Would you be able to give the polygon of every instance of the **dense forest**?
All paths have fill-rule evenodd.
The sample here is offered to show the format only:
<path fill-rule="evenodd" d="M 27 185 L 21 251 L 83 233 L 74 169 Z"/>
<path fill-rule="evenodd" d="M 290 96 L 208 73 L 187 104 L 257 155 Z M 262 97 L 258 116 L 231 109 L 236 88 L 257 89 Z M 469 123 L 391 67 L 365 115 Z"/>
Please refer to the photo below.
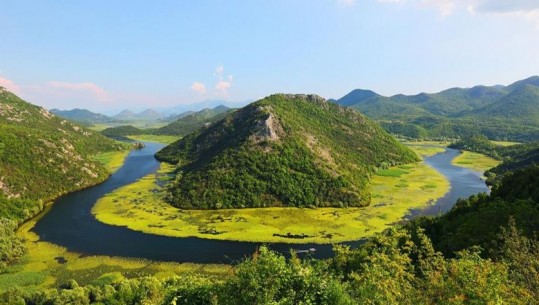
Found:
<path fill-rule="evenodd" d="M 406 137 L 420 139 L 455 139 L 480 134 L 484 135 L 490 139 L 526 142 L 539 140 L 539 109 L 538 105 L 539 97 L 539 77 L 535 76 L 507 86 L 478 86 L 471 88 L 454 88 L 432 94 L 423 93 L 411 96 L 407 96 L 402 94 L 389 97 L 379 95 L 369 90 L 355 90 L 334 102 L 357 109 L 369 117 L 378 121 L 385 129 L 394 134 Z"/>
<path fill-rule="evenodd" d="M 317 96 L 279 94 L 270 96 L 247 106 L 207 128 L 197 131 L 170 145 L 157 153 L 157 159 L 178 165 L 175 181 L 171 183 L 167 200 L 173 205 L 184 208 L 223 208 L 246 207 L 287 206 L 362 206 L 370 204 L 369 177 L 378 168 L 418 161 L 418 156 L 357 111 L 330 103 Z"/>
<path fill-rule="evenodd" d="M 0 232 L 0 268 L 21 252 L 21 244 L 13 234 L 13 230 L 22 222 L 34 216 L 43 209 L 45 203 L 63 194 L 96 184 L 105 180 L 109 174 L 105 168 L 90 156 L 100 152 L 126 149 L 126 146 L 70 122 L 57 117 L 43 108 L 27 103 L 8 91 L 0 87 L 0 221 L 2 225 Z"/>
<path fill-rule="evenodd" d="M 58 289 L 30 291 L 13 288 L 0 296 L 0 303 L 9 304 L 225 304 L 464 304 L 535 304 L 539 296 L 539 243 L 537 239 L 539 208 L 539 168 L 533 167 L 507 177 L 491 196 L 483 194 L 460 201 L 448 214 L 434 218 L 421 218 L 404 225 L 394 227 L 368 240 L 355 249 L 336 245 L 334 258 L 326 260 L 300 259 L 294 253 L 288 258 L 263 246 L 257 252 L 237 265 L 229 276 L 219 280 L 194 274 L 187 274 L 165 280 L 148 277 L 122 280 L 115 283 L 81 286 L 71 280 Z"/>

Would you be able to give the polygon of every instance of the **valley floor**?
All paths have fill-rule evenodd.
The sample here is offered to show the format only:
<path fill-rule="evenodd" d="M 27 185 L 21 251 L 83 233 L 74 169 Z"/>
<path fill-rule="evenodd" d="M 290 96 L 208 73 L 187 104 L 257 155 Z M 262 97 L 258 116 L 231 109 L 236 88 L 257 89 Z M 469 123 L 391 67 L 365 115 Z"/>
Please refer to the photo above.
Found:
<path fill-rule="evenodd" d="M 301 243 L 305 242 L 330 243 L 355 240 L 370 236 L 387 228 L 407 215 L 410 209 L 426 207 L 449 190 L 449 183 L 442 175 L 422 162 L 379 171 L 372 179 L 373 203 L 367 208 L 322 208 L 318 209 L 276 208 L 210 211 L 194 210 L 180 210 L 172 207 L 162 200 L 162 187 L 173 167 L 164 163 L 158 173 L 146 176 L 135 183 L 124 187 L 101 199 L 92 211 L 100 221 L 113 225 L 127 226 L 132 229 L 148 233 L 180 237 L 194 236 L 204 238 L 251 241 Z M 80 284 L 97 283 L 111 283 L 127 278 L 149 275 L 165 278 L 184 273 L 204 274 L 216 278 L 225 278 L 233 273 L 232 267 L 227 265 L 187 264 L 158 262 L 140 259 L 102 256 L 87 256 L 69 251 L 65 248 L 41 240 L 31 229 L 40 218 L 35 218 L 22 226 L 17 233 L 26 240 L 27 254 L 0 275 L 0 292 L 15 286 L 30 290 L 46 287 L 55 287 L 73 278 Z M 441 152 L 446 148 L 443 144 L 408 143 L 416 152 L 424 157 Z M 125 154 L 97 156 L 112 171 L 120 166 Z M 484 170 L 491 163 L 484 163 Z"/>
<path fill-rule="evenodd" d="M 463 151 L 459 156 L 455 158 L 452 162 L 453 165 L 472 169 L 473 170 L 483 172 L 500 164 L 501 161 L 492 158 L 485 155 L 473 152 L 467 151 Z"/>
<path fill-rule="evenodd" d="M 372 179 L 372 202 L 370 206 L 362 208 L 320 208 L 316 209 L 298 208 L 233 209 L 227 210 L 183 210 L 172 207 L 163 200 L 163 189 L 159 185 L 161 180 L 167 178 L 167 173 L 173 170 L 171 166 L 164 164 L 157 174 L 151 174 L 132 184 L 119 189 L 99 200 L 92 210 L 98 220 L 111 225 L 123 226 L 146 233 L 176 237 L 194 237 L 227 240 L 262 242 L 311 243 L 334 243 L 358 240 L 380 232 L 403 219 L 411 210 L 426 207 L 449 191 L 449 184 L 445 177 L 422 162 L 379 171 Z M 435 147 L 429 146 L 417 145 L 412 147 L 423 156 L 435 154 L 446 149 L 441 145 Z"/>

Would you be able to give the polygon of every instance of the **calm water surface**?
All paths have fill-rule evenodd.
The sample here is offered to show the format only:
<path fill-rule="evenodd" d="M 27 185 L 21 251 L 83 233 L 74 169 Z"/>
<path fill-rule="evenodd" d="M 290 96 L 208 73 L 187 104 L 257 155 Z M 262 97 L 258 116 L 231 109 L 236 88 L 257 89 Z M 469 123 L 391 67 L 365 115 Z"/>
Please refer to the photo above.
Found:
<path fill-rule="evenodd" d="M 102 255 L 132 257 L 166 261 L 205 263 L 233 263 L 252 254 L 262 243 L 211 240 L 198 238 L 177 238 L 147 234 L 122 227 L 108 225 L 97 221 L 91 213 L 91 208 L 100 197 L 155 171 L 160 167 L 153 155 L 164 145 L 145 141 L 145 148 L 132 151 L 127 158 L 123 167 L 102 184 L 61 197 L 53 205 L 49 212 L 40 219 L 33 229 L 39 235 L 41 240 L 63 246 L 72 251 L 88 255 Z M 427 209 L 412 211 L 411 217 L 422 215 L 434 215 L 449 210 L 459 197 L 465 198 L 480 192 L 488 192 L 488 188 L 480 178 L 480 174 L 469 170 L 451 165 L 451 160 L 460 153 L 453 149 L 447 149 L 446 152 L 427 158 L 426 162 L 446 176 L 451 184 L 451 191 Z M 327 258 L 333 254 L 331 245 L 310 244 L 294 245 L 282 243 L 274 243 L 269 245 L 271 249 L 284 253 L 289 253 L 290 249 L 300 250 L 316 248 L 316 252 L 310 255 L 319 258 Z M 356 245 L 361 241 L 346 243 L 352 246 Z"/>

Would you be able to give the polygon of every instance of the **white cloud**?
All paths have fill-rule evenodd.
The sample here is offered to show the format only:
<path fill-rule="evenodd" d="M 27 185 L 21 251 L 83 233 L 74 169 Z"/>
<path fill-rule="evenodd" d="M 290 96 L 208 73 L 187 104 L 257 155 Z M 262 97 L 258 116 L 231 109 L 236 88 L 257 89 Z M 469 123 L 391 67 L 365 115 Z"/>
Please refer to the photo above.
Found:
<path fill-rule="evenodd" d="M 214 73 L 215 79 L 216 77 L 216 82 L 212 89 L 211 85 L 209 88 L 202 82 L 195 82 L 190 86 L 190 90 L 199 94 L 203 95 L 207 94 L 209 90 L 213 90 L 211 93 L 213 96 L 223 98 L 229 98 L 229 91 L 233 84 L 234 80 L 233 75 L 225 75 L 225 69 L 223 65 L 220 65 L 215 68 Z"/>
<path fill-rule="evenodd" d="M 47 82 L 47 86 L 51 88 L 54 94 L 57 94 L 61 96 L 66 96 L 89 95 L 99 101 L 104 102 L 112 101 L 112 99 L 108 93 L 104 89 L 93 83 L 89 82 L 75 83 L 56 81 Z"/>
<path fill-rule="evenodd" d="M 206 85 L 202 83 L 198 82 L 194 82 L 191 86 L 191 90 L 203 95 L 204 94 L 205 94 L 207 90 L 206 89 Z"/>
<path fill-rule="evenodd" d="M 217 67 L 216 70 L 215 69 L 217 75 L 220 76 L 222 75 L 224 71 L 224 67 L 221 65 Z"/>
<path fill-rule="evenodd" d="M 444 16 L 450 15 L 458 10 L 466 10 L 472 14 L 496 14 L 501 16 L 505 16 L 523 19 L 535 23 L 536 23 L 539 28 L 539 0 L 407 0 L 377 0 L 378 2 L 393 3 L 404 3 L 413 4 L 425 7 L 431 7 L 436 9 Z"/>
<path fill-rule="evenodd" d="M 214 94 L 217 96 L 222 97 L 229 97 L 229 89 L 231 88 L 233 81 L 233 75 L 228 75 L 225 80 L 224 76 L 223 78 L 224 72 L 224 66 L 221 65 L 216 68 L 216 75 L 218 79 L 218 81 L 216 85 L 215 86 L 215 90 Z"/>
<path fill-rule="evenodd" d="M 6 78 L 0 77 L 0 87 L 3 87 L 9 91 L 17 95 L 21 94 L 21 90 L 19 86 L 12 81 Z"/>
<path fill-rule="evenodd" d="M 483 0 L 478 3 L 475 8 L 476 11 L 491 12 L 496 12 L 500 13 L 507 12 L 529 12 L 539 10 L 539 1 L 535 0 Z"/>
<path fill-rule="evenodd" d="M 227 81 L 224 81 L 222 80 L 218 82 L 215 87 L 216 90 L 224 95 L 228 95 L 226 94 L 227 90 L 231 87 L 231 82 Z"/>

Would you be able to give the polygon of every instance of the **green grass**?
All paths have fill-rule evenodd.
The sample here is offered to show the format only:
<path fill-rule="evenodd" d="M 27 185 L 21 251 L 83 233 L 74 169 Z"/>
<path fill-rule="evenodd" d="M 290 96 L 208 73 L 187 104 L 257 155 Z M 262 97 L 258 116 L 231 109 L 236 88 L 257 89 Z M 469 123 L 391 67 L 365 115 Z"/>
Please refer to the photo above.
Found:
<path fill-rule="evenodd" d="M 144 141 L 161 143 L 165 144 L 169 144 L 174 142 L 180 139 L 180 137 L 178 136 L 157 135 L 131 135 L 133 136 L 128 136 L 128 138 L 138 141 Z"/>
<path fill-rule="evenodd" d="M 127 150 L 123 150 L 125 151 L 118 151 L 102 153 L 93 156 L 93 159 L 100 162 L 103 165 L 109 170 L 109 172 L 113 173 L 120 168 L 123 164 L 125 159 L 129 153 L 131 151 Z"/>
<path fill-rule="evenodd" d="M 399 167 L 400 168 L 388 169 L 383 169 L 376 172 L 375 174 L 379 176 L 380 176 L 399 177 L 403 175 L 408 173 L 408 171 L 404 170 Z"/>
<path fill-rule="evenodd" d="M 440 173 L 423 163 L 408 165 L 408 171 L 399 176 L 373 176 L 371 191 L 373 192 L 371 205 L 363 208 L 280 208 L 208 210 L 182 210 L 171 206 L 162 200 L 164 191 L 155 184 L 160 175 L 173 170 L 172 166 L 164 164 L 158 174 L 149 175 L 132 184 L 119 189 L 99 200 L 92 212 L 98 220 L 111 225 L 126 226 L 130 229 L 152 234 L 180 237 L 196 237 L 212 239 L 262 242 L 315 243 L 331 243 L 355 240 L 370 236 L 387 228 L 404 217 L 410 209 L 425 207 L 432 201 L 443 196 L 449 190 L 449 183 Z M 305 239 L 294 239 L 285 237 L 288 233 L 295 235 L 307 234 Z M 389 169 L 395 171 L 403 171 L 397 167 Z"/>
<path fill-rule="evenodd" d="M 505 147 L 510 146 L 516 145 L 518 144 L 522 144 L 519 142 L 503 141 L 491 141 L 492 143 L 496 145 Z"/>
<path fill-rule="evenodd" d="M 482 173 L 489 169 L 490 169 L 500 164 L 501 162 L 485 155 L 477 153 L 467 151 L 463 151 L 459 156 L 452 160 L 453 165 L 471 169 Z"/>
<path fill-rule="evenodd" d="M 418 141 L 414 142 L 402 142 L 407 146 L 415 152 L 422 157 L 428 157 L 445 151 L 450 142 L 445 142 L 425 141 Z"/>
<path fill-rule="evenodd" d="M 98 132 L 107 128 L 115 127 L 124 125 L 128 125 L 141 129 L 159 128 L 167 125 L 169 123 L 163 122 L 141 121 L 125 121 L 127 122 L 115 123 L 100 123 L 94 124 L 88 128 Z"/>

